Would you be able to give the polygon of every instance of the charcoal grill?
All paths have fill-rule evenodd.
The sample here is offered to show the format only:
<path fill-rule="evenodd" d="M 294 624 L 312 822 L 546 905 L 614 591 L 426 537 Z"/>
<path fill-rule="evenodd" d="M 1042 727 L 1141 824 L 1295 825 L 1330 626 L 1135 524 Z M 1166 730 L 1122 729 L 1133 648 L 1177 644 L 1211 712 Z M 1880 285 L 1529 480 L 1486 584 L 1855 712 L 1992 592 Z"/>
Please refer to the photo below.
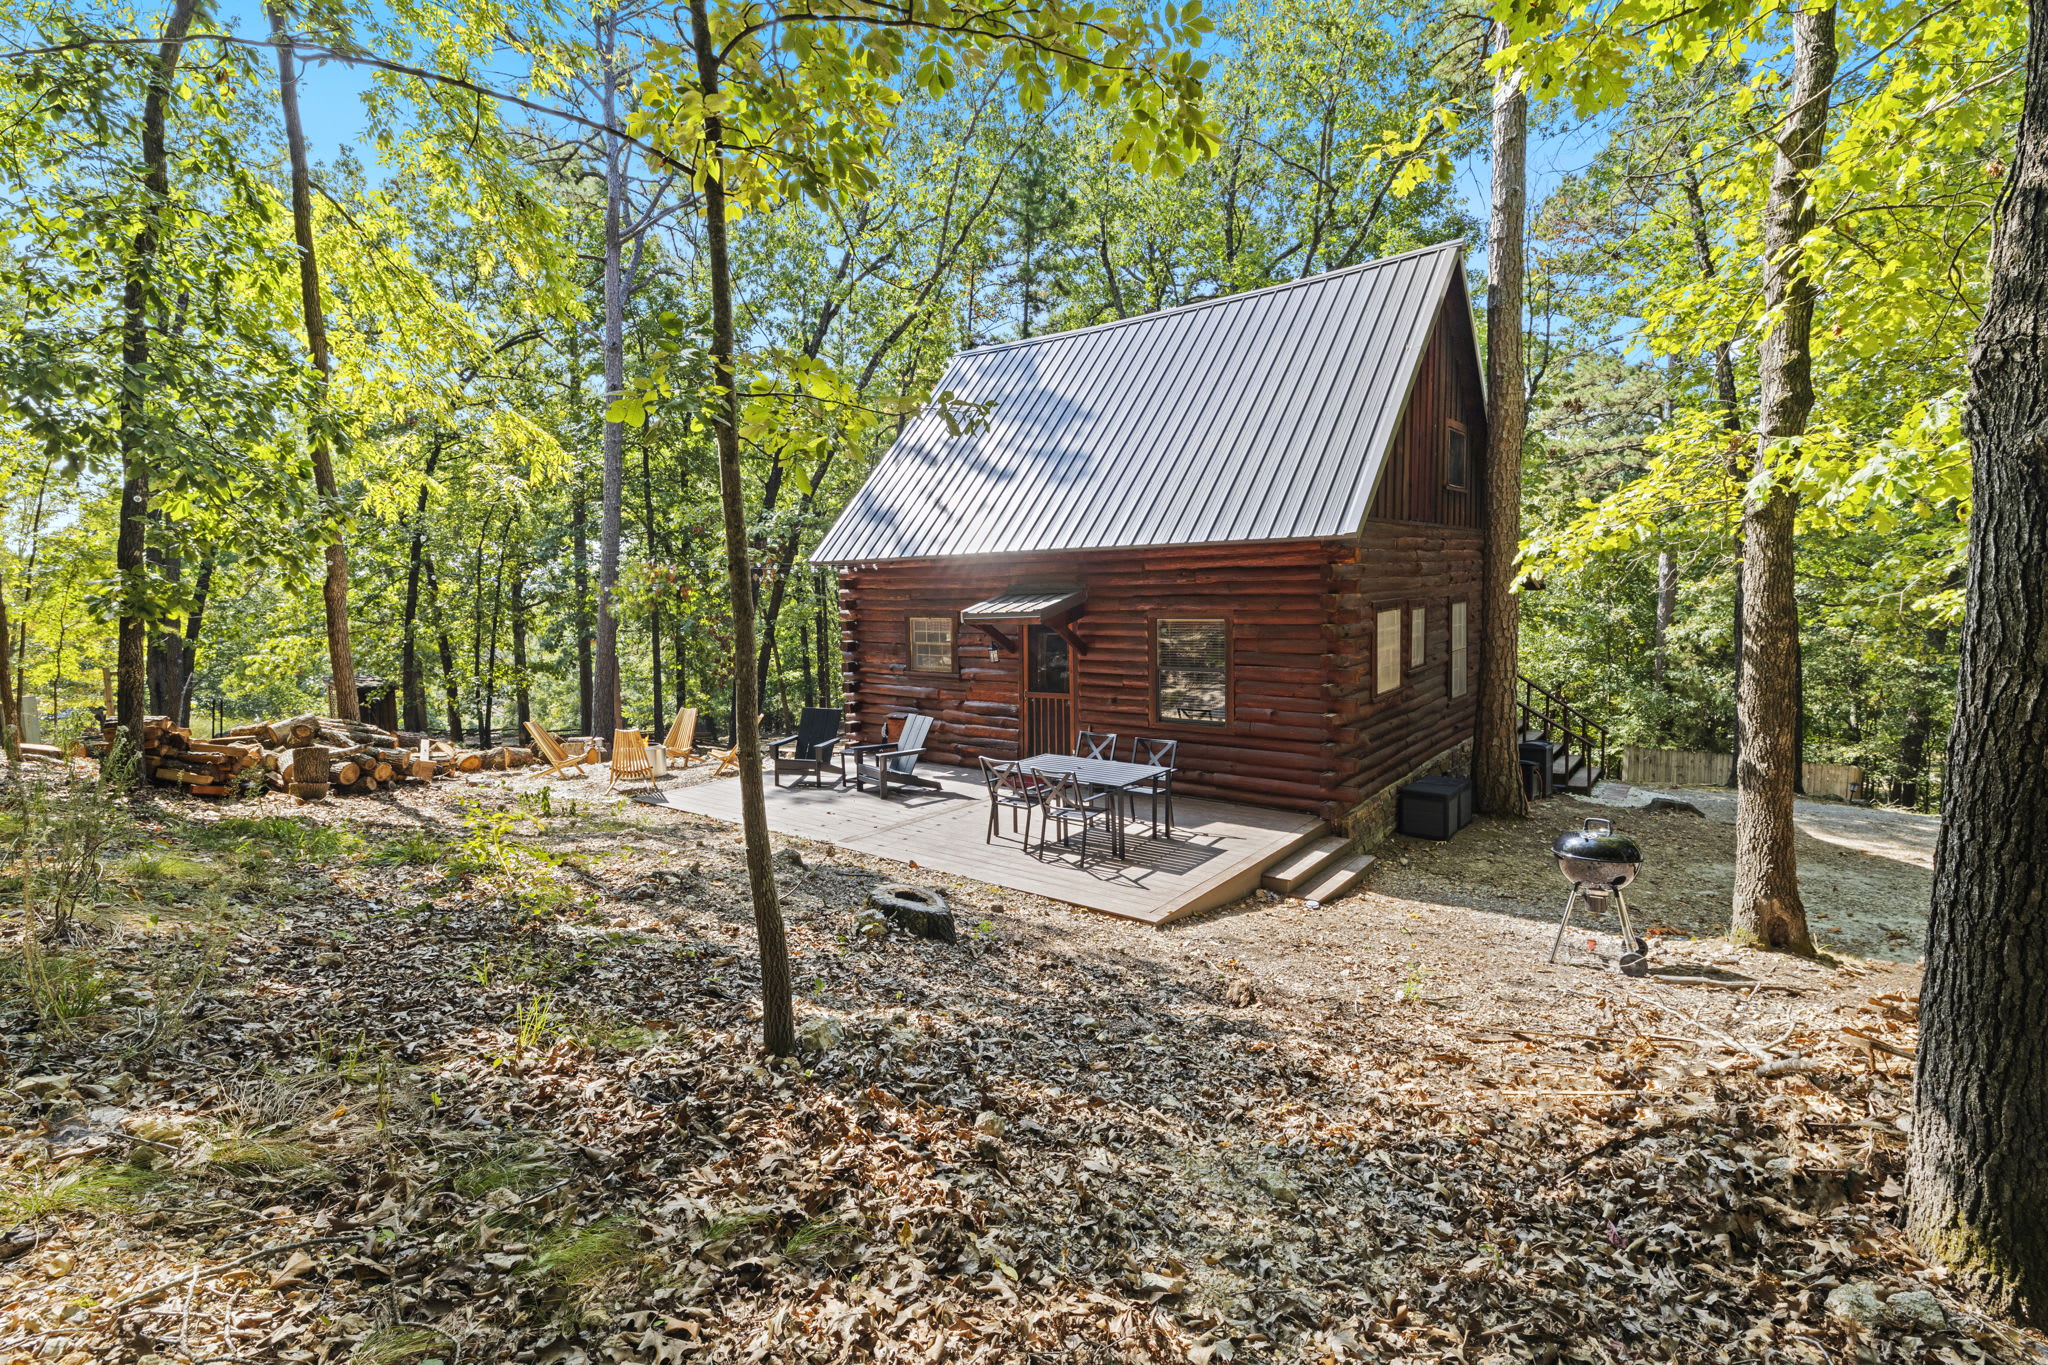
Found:
<path fill-rule="evenodd" d="M 1592 816 L 1583 821 L 1580 829 L 1563 832 L 1553 841 L 1552 850 L 1562 874 L 1572 885 L 1549 957 L 1553 964 L 1576 905 L 1583 896 L 1594 914 L 1603 912 L 1609 896 L 1614 902 L 1621 929 L 1622 949 L 1617 968 L 1626 976 L 1648 975 L 1647 941 L 1635 935 L 1623 889 L 1635 879 L 1643 856 L 1634 841 L 1615 833 L 1611 820 Z"/>

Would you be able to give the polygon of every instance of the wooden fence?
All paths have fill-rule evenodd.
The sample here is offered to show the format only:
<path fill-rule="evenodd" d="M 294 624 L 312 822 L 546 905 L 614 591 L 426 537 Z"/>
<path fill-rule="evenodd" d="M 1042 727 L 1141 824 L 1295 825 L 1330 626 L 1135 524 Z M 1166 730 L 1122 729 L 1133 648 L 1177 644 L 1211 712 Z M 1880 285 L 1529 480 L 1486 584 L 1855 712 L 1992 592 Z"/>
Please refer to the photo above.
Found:
<path fill-rule="evenodd" d="M 1733 760 L 1730 755 L 1696 751 L 1654 749 L 1629 746 L 1622 750 L 1621 779 L 1636 786 L 1730 786 Z M 1863 769 L 1857 765 L 1804 763 L 1804 793 L 1813 796 L 1832 796 L 1847 800 L 1867 800 Z"/>

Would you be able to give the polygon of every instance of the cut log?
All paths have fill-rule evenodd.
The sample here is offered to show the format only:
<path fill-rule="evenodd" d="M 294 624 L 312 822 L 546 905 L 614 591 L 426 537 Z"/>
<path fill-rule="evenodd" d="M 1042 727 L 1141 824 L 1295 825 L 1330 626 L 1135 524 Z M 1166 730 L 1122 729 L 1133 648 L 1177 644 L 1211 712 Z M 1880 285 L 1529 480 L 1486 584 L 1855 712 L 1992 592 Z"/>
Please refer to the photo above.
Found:
<path fill-rule="evenodd" d="M 313 743 L 318 738 L 322 725 L 321 717 L 306 715 L 272 723 L 272 728 L 280 744 L 285 747 L 297 747 Z"/>
<path fill-rule="evenodd" d="M 298 799 L 309 801 L 325 799 L 329 794 L 331 784 L 324 782 L 293 782 L 287 785 L 288 794 Z"/>
<path fill-rule="evenodd" d="M 417 780 L 429 780 L 437 775 L 438 767 L 431 759 L 416 758 L 409 761 L 408 765 L 410 776 Z"/>
<path fill-rule="evenodd" d="M 331 762 L 329 752 L 320 746 L 304 745 L 290 749 L 287 756 L 281 763 L 280 772 L 287 781 L 296 785 L 323 784 L 330 780 Z"/>
<path fill-rule="evenodd" d="M 361 766 L 352 760 L 345 760 L 330 766 L 330 781 L 344 786 L 353 785 L 361 775 Z"/>

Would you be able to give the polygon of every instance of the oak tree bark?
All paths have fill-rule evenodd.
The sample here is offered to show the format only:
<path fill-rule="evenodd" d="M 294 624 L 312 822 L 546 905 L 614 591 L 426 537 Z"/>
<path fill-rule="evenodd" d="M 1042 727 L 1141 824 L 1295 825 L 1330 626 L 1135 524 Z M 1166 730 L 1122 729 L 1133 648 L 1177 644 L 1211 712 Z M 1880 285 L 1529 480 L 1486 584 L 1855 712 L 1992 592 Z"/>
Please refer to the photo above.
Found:
<path fill-rule="evenodd" d="M 1814 401 L 1810 345 L 1816 293 L 1802 247 L 1816 220 L 1811 179 L 1823 156 L 1836 63 L 1835 8 L 1830 4 L 1793 13 L 1793 90 L 1778 135 L 1764 225 L 1764 305 L 1769 324 L 1759 354 L 1759 413 L 1754 471 L 1772 478 L 1760 489 L 1753 478 L 1743 506 L 1741 682 L 1736 703 L 1742 749 L 1735 766 L 1737 794 L 1736 867 L 1731 936 L 1739 942 L 1809 954 L 1814 952 L 1798 884 L 1793 817 L 1799 775 L 1798 634 L 1795 551 L 1796 491 L 1773 477 L 1787 446 L 1803 436 Z"/>
<path fill-rule="evenodd" d="M 1972 348 L 1972 388 L 1964 423 L 1973 451 L 1974 501 L 1955 719 L 1951 730 L 1923 988 L 1909 1175 L 1908 1229 L 1918 1246 L 1993 1310 L 2048 1328 L 2048 1095 L 2048 849 L 2048 570 L 2048 258 L 2048 0 L 2032 0 L 2026 90 L 2017 148 L 1993 239 L 1988 297 Z"/>
<path fill-rule="evenodd" d="M 712 306 L 710 357 L 717 391 L 711 405 L 720 479 L 720 498 L 734 638 L 734 741 L 737 749 L 745 855 L 760 954 L 764 1045 L 769 1053 L 783 1057 L 795 1051 L 795 1036 L 786 939 L 772 863 L 761 760 L 755 612 L 751 588 L 738 427 L 739 412 L 734 369 L 735 340 L 722 149 L 722 119 L 706 117 L 703 155 L 711 161 L 702 196 L 708 282 Z M 720 87 L 720 58 L 711 36 L 706 0 L 689 0 L 701 92 L 708 103 Z"/>
<path fill-rule="evenodd" d="M 334 471 L 327 399 L 332 370 L 312 223 L 312 202 L 307 149 L 300 114 L 295 50 L 279 6 L 266 6 L 276 50 L 281 105 L 289 159 L 293 228 L 298 255 L 304 325 L 317 382 L 314 415 L 309 424 L 309 445 L 316 486 L 324 514 L 332 519 L 332 529 L 324 549 L 325 565 L 323 592 L 329 659 L 337 717 L 352 721 L 360 717 L 348 615 L 349 573 L 338 486 Z"/>
<path fill-rule="evenodd" d="M 1526 421 L 1526 400 L 1523 358 L 1523 297 L 1527 98 L 1519 72 L 1504 69 L 1495 76 L 1492 98 L 1492 192 L 1487 251 L 1487 438 L 1484 519 L 1484 560 L 1480 599 L 1481 645 L 1477 679 L 1473 771 L 1477 808 L 1496 815 L 1527 814 L 1517 744 L 1518 601 L 1513 591 L 1520 536 L 1521 461 Z M 1506 42 L 1505 28 L 1495 26 L 1495 45 Z"/>

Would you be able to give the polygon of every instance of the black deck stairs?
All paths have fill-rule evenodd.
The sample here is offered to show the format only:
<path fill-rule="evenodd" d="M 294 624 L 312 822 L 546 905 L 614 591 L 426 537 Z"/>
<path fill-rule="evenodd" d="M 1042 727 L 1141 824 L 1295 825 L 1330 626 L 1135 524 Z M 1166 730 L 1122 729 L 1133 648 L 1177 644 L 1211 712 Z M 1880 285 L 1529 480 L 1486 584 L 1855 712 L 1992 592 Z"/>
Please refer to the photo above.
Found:
<path fill-rule="evenodd" d="M 1518 674 L 1520 688 L 1518 737 L 1522 742 L 1546 741 L 1556 748 L 1552 763 L 1553 785 L 1562 790 L 1589 794 L 1608 772 L 1608 733 L 1606 727 L 1590 719 L 1581 709 L 1556 692 Z"/>

